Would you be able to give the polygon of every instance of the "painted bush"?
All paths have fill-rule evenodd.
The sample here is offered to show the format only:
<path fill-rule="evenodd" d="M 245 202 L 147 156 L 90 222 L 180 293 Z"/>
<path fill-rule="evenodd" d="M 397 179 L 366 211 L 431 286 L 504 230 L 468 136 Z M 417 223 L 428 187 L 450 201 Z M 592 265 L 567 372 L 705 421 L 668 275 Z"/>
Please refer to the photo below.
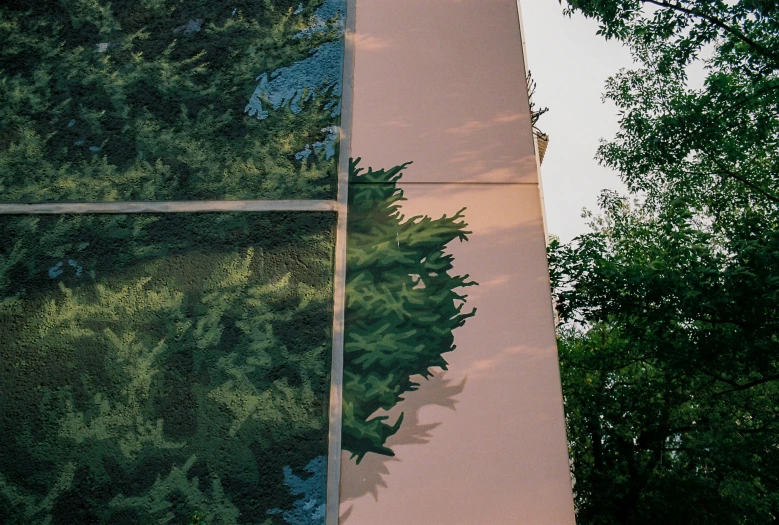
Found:
<path fill-rule="evenodd" d="M 464 276 L 452 275 L 452 255 L 446 252 L 446 245 L 455 240 L 466 241 L 469 233 L 461 210 L 450 216 L 433 219 L 428 216 L 405 218 L 401 211 L 403 192 L 398 185 L 406 164 L 385 170 L 363 172 L 356 159 L 350 167 L 344 368 L 343 407 L 343 447 L 360 461 L 367 453 L 394 455 L 384 442 L 401 427 L 403 416 L 392 422 L 375 412 L 390 409 L 402 399 L 403 394 L 417 389 L 416 377 L 430 378 L 432 368 L 447 369 L 447 363 L 443 355 L 455 349 L 453 331 L 476 312 L 463 310 L 466 298 L 459 289 L 477 284 Z"/>
<path fill-rule="evenodd" d="M 333 198 L 335 194 L 337 130 L 339 124 L 345 0 L 187 0 L 85 0 L 45 1 L 7 0 L 0 5 L 0 198 L 5 202 L 231 199 Z"/>
<path fill-rule="evenodd" d="M 229 213 L 221 214 L 28 216 L 0 218 L 0 436 L 0 506 L 3 524 L 131 523 L 136 524 L 322 524 L 324 509 L 332 314 L 332 260 L 335 216 L 327 213 Z"/>

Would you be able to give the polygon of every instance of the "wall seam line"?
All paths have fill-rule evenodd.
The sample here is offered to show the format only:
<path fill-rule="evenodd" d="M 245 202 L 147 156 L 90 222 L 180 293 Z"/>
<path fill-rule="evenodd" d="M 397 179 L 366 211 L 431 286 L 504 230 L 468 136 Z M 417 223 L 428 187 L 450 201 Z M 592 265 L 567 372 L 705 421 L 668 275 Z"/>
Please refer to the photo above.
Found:
<path fill-rule="evenodd" d="M 501 185 L 508 186 L 536 186 L 540 184 L 536 181 L 530 182 L 505 182 L 499 181 L 485 182 L 463 181 L 403 181 L 401 180 L 396 183 L 376 182 L 352 182 L 351 185 L 392 185 L 394 184 L 398 186 L 419 185 L 455 185 L 490 186 Z"/>

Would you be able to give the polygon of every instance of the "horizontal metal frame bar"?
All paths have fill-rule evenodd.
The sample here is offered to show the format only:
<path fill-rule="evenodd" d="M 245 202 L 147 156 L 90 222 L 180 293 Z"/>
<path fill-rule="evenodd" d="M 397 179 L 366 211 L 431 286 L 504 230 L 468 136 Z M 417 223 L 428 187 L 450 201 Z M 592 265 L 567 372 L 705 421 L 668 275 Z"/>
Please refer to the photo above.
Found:
<path fill-rule="evenodd" d="M 205 201 L 176 201 L 142 202 L 137 201 L 119 202 L 50 203 L 41 203 L 25 204 L 21 203 L 5 204 L 0 204 L 0 215 L 45 214 L 123 214 L 146 213 L 184 213 L 207 212 L 256 212 L 275 211 L 279 212 L 322 211 L 338 211 L 338 202 L 333 200 L 240 200 L 228 201 L 209 200 Z"/>

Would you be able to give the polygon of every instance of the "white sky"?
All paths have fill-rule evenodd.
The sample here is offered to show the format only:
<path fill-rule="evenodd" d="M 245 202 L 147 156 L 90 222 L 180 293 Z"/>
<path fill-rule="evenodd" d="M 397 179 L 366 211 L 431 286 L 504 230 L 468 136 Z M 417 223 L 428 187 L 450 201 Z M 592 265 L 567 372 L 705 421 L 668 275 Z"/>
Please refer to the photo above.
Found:
<path fill-rule="evenodd" d="M 587 230 L 586 222 L 581 216 L 582 208 L 597 210 L 597 196 L 603 188 L 608 188 L 626 191 L 614 172 L 598 165 L 594 157 L 601 138 L 611 139 L 618 130 L 616 108 L 610 103 L 602 103 L 601 98 L 606 78 L 632 63 L 628 50 L 616 41 L 608 41 L 595 34 L 598 24 L 579 15 L 569 18 L 562 15 L 562 7 L 557 0 L 520 0 L 525 35 L 528 66 L 537 85 L 534 101 L 537 108 L 548 106 L 551 110 L 540 118 L 537 126 L 551 137 L 542 168 L 542 172 L 548 232 L 566 241 Z"/>

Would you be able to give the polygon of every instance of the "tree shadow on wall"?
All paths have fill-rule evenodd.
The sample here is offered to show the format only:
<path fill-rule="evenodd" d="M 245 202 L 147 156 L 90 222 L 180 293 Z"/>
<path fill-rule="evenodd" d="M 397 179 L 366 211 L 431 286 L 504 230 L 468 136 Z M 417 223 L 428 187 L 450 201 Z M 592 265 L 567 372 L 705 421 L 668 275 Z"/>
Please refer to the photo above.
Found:
<path fill-rule="evenodd" d="M 396 433 L 387 439 L 386 445 L 393 450 L 400 445 L 425 445 L 433 439 L 433 431 L 440 426 L 441 422 L 425 423 L 420 422 L 420 413 L 423 407 L 437 406 L 456 410 L 457 398 L 465 389 L 467 376 L 459 382 L 446 378 L 447 372 L 442 370 L 433 374 L 427 381 L 422 381 L 417 391 L 408 393 L 402 401 L 386 414 L 391 419 L 396 419 L 402 413 L 404 417 L 403 422 Z M 376 501 L 380 490 L 388 487 L 386 477 L 390 475 L 389 464 L 393 462 L 401 462 L 398 458 L 373 453 L 365 455 L 358 464 L 353 457 L 349 458 L 344 450 L 341 472 L 341 502 L 358 499 L 370 493 Z M 340 515 L 340 523 L 346 523 L 352 511 L 352 505 Z"/>

